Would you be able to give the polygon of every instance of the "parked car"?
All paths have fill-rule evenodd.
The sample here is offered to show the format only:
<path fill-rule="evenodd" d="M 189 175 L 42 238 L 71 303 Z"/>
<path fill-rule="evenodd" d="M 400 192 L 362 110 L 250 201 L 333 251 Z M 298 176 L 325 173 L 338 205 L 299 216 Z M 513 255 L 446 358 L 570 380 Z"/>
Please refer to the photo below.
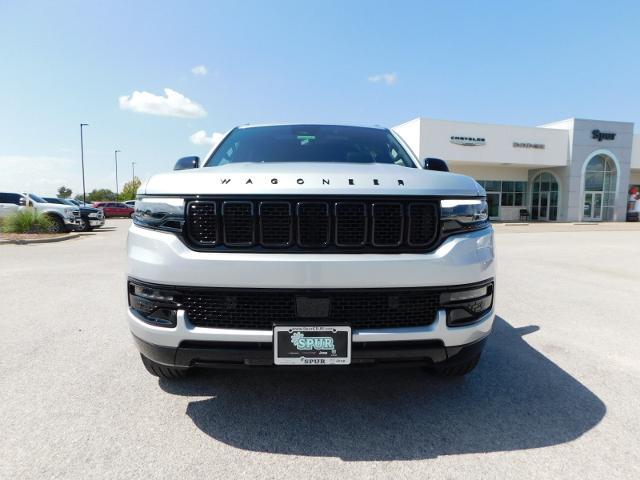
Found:
<path fill-rule="evenodd" d="M 493 325 L 495 268 L 493 231 L 489 221 L 485 190 L 471 177 L 450 173 L 443 159 L 417 159 L 389 129 L 323 125 L 242 126 L 232 130 L 201 165 L 198 156 L 179 159 L 172 172 L 153 175 L 141 189 L 128 238 L 128 320 L 143 363 L 151 374 L 166 378 L 182 377 L 193 367 L 239 366 L 254 367 L 351 365 L 421 364 L 442 377 L 464 375 L 474 370 Z"/>
<path fill-rule="evenodd" d="M 92 203 L 87 203 L 81 202 L 77 200 L 73 199 L 66 199 L 71 202 L 75 205 L 79 207 L 85 206 L 86 207 L 93 208 L 93 207 Z"/>
<path fill-rule="evenodd" d="M 105 221 L 104 212 L 100 209 L 91 207 L 87 207 L 83 205 L 79 206 L 80 214 L 80 218 L 78 223 L 77 230 L 85 232 L 90 231 L 94 228 L 98 228 L 104 225 Z M 69 199 L 64 199 L 53 197 L 44 197 L 42 198 L 50 203 L 52 203 L 72 206 L 76 207 L 76 203 Z"/>
<path fill-rule="evenodd" d="M 96 208 L 101 208 L 104 212 L 105 217 L 131 217 L 134 212 L 134 208 L 129 206 L 124 203 L 118 202 L 96 202 L 92 205 Z"/>
<path fill-rule="evenodd" d="M 0 217 L 6 216 L 29 207 L 33 207 L 37 211 L 44 214 L 50 219 L 52 224 L 50 231 L 58 233 L 74 230 L 78 226 L 80 217 L 80 211 L 76 206 L 63 205 L 48 202 L 39 196 L 32 194 L 9 192 L 0 192 Z"/>

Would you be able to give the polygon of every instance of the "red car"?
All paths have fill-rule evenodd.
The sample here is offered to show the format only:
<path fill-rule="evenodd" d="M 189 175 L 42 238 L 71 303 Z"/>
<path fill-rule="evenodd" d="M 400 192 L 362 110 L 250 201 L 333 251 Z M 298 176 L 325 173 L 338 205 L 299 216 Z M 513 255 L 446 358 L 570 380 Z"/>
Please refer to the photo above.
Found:
<path fill-rule="evenodd" d="M 100 208 L 103 210 L 105 218 L 108 217 L 130 217 L 134 214 L 134 209 L 127 205 L 123 203 L 117 202 L 94 202 L 93 205 L 96 208 Z"/>

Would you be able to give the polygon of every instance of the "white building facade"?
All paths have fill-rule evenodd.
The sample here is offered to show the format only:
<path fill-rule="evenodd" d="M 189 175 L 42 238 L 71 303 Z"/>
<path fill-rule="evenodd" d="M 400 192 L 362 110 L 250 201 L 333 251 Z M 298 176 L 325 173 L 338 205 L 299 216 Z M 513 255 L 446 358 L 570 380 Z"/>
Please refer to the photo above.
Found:
<path fill-rule="evenodd" d="M 446 160 L 451 171 L 468 175 L 480 182 L 486 190 L 491 219 L 503 221 L 519 220 L 584 222 L 591 221 L 626 221 L 629 186 L 640 185 L 640 135 L 633 135 L 634 123 L 576 119 L 570 119 L 536 127 L 506 126 L 476 123 L 435 120 L 420 117 L 392 128 L 403 139 L 419 158 L 435 157 Z"/>

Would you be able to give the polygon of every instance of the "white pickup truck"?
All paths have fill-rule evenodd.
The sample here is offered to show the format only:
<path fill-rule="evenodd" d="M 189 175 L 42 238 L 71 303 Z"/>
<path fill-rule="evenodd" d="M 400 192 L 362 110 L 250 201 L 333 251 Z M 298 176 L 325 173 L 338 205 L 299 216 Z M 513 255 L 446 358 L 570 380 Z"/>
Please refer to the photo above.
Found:
<path fill-rule="evenodd" d="M 33 208 L 38 212 L 45 214 L 51 219 L 51 232 L 62 232 L 74 230 L 78 224 L 80 217 L 80 210 L 71 206 L 49 203 L 37 195 L 11 192 L 0 192 L 0 217 L 5 217 L 20 210 L 28 208 Z"/>
<path fill-rule="evenodd" d="M 444 160 L 416 158 L 399 137 L 388 129 L 329 125 L 270 125 L 233 128 L 202 164 L 197 156 L 180 159 L 172 172 L 153 176 L 140 188 L 128 237 L 128 322 L 148 372 L 166 378 L 182 377 L 193 367 L 260 367 L 291 368 L 400 365 L 422 365 L 432 372 L 446 376 L 467 374 L 476 366 L 494 320 L 495 265 L 493 231 L 489 222 L 485 190 L 471 177 L 450 173 Z"/>

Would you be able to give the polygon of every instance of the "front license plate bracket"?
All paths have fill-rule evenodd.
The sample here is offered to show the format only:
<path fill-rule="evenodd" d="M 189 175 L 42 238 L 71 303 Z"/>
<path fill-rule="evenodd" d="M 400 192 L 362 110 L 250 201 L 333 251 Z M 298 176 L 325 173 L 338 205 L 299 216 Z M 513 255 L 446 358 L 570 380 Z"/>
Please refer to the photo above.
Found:
<path fill-rule="evenodd" d="M 273 332 L 274 365 L 349 365 L 351 361 L 351 328 L 347 326 L 289 326 L 275 325 Z"/>

